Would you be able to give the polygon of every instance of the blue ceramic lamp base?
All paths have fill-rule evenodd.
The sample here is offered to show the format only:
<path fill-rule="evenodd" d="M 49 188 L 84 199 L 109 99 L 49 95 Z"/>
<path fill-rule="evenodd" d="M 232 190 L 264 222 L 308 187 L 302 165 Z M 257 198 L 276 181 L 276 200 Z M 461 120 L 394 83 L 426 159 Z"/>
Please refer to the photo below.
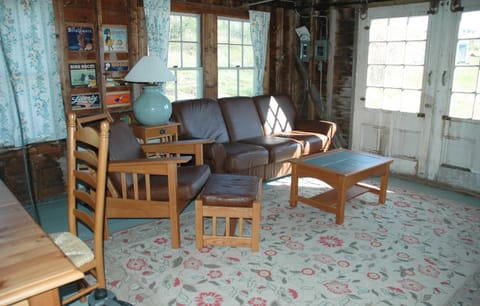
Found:
<path fill-rule="evenodd" d="M 143 92 L 137 99 L 134 103 L 133 109 L 135 118 L 140 124 L 145 125 L 159 125 L 167 123 L 169 121 L 172 111 L 171 103 L 167 97 L 161 93 L 160 86 L 147 86 L 149 85 L 143 87 Z"/>

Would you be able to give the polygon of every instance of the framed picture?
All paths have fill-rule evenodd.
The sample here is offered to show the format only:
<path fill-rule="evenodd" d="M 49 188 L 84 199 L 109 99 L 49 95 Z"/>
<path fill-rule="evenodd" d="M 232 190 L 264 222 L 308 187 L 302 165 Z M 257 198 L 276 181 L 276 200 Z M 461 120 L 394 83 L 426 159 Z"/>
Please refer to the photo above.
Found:
<path fill-rule="evenodd" d="M 128 91 L 121 91 L 117 92 L 107 92 L 106 97 L 107 108 L 108 107 L 117 107 L 126 106 L 130 105 L 130 92 Z"/>
<path fill-rule="evenodd" d="M 72 25 L 66 27 L 67 41 L 68 51 L 94 51 L 94 30 L 93 26 L 82 26 Z"/>
<path fill-rule="evenodd" d="M 70 82 L 72 88 L 85 87 L 93 88 L 97 86 L 96 81 L 96 63 L 73 63 L 69 64 L 69 68 Z"/>
<path fill-rule="evenodd" d="M 128 61 L 106 61 L 104 64 L 104 72 L 107 73 L 124 72 L 124 73 L 128 72 L 129 68 Z"/>
<path fill-rule="evenodd" d="M 100 94 L 98 93 L 87 93 L 85 94 L 72 94 L 71 97 L 71 102 L 72 110 L 91 109 L 100 108 Z"/>
<path fill-rule="evenodd" d="M 104 25 L 102 29 L 104 42 L 104 52 L 128 52 L 127 26 L 113 25 Z"/>

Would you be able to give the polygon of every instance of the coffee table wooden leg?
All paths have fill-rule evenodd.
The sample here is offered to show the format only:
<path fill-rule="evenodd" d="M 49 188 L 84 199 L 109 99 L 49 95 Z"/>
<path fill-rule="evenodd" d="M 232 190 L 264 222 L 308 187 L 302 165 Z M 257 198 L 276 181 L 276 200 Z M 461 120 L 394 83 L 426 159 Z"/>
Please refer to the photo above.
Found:
<path fill-rule="evenodd" d="M 379 194 L 379 203 L 380 203 L 384 204 L 386 200 L 386 194 L 388 185 L 389 169 L 389 164 L 388 164 L 384 167 L 386 167 L 385 172 L 383 176 L 381 176 L 381 180 Z"/>
<path fill-rule="evenodd" d="M 295 207 L 297 206 L 298 188 L 298 178 L 296 170 L 296 165 L 293 165 L 292 168 L 291 179 L 291 183 L 290 202 L 290 207 Z"/>

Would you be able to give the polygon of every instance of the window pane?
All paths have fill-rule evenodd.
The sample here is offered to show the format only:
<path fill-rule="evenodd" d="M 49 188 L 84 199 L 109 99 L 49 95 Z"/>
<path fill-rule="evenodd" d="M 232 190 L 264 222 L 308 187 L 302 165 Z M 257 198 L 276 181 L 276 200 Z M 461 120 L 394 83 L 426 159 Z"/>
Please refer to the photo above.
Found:
<path fill-rule="evenodd" d="M 254 61 L 253 48 L 250 46 L 245 46 L 243 50 L 243 67 L 254 67 Z"/>
<path fill-rule="evenodd" d="M 178 95 L 177 99 L 179 100 L 192 99 L 198 97 L 197 93 L 197 74 L 198 74 L 196 70 L 179 70 L 177 76 L 177 82 L 182 85 L 179 89 L 177 95 Z"/>
<path fill-rule="evenodd" d="M 380 87 L 384 85 L 385 71 L 385 66 L 381 65 L 369 65 L 367 69 L 367 86 L 375 86 Z"/>
<path fill-rule="evenodd" d="M 370 108 L 380 109 L 382 107 L 383 95 L 383 89 L 380 88 L 368 87 L 366 92 L 366 96 L 365 107 Z"/>
<path fill-rule="evenodd" d="M 169 40 L 174 41 L 180 41 L 181 39 L 181 24 L 180 20 L 181 20 L 180 16 L 175 15 L 171 15 L 170 18 L 170 27 Z"/>
<path fill-rule="evenodd" d="M 246 22 L 244 23 L 243 24 L 243 44 L 246 45 L 250 45 L 252 44 L 251 39 L 250 24 Z"/>
<path fill-rule="evenodd" d="M 368 56 L 368 63 L 371 64 L 385 64 L 386 60 L 386 50 L 387 44 L 383 42 L 379 43 L 371 43 L 369 47 Z"/>
<path fill-rule="evenodd" d="M 406 39 L 408 17 L 400 17 L 398 18 L 392 18 L 389 20 L 388 31 L 388 40 L 391 41 L 401 41 Z"/>
<path fill-rule="evenodd" d="M 421 89 L 422 87 L 423 75 L 423 66 L 406 66 L 404 70 L 403 82 L 403 86 L 404 88 L 413 89 Z"/>
<path fill-rule="evenodd" d="M 378 41 L 386 41 L 387 39 L 387 32 L 384 30 L 388 28 L 388 19 L 384 18 L 386 19 L 375 19 L 371 21 L 371 25 L 369 33 L 369 39 L 371 42 Z"/>
<path fill-rule="evenodd" d="M 188 16 L 183 16 L 182 21 L 182 40 L 185 41 L 192 41 L 196 42 L 200 40 L 198 38 L 197 23 L 197 18 Z"/>
<path fill-rule="evenodd" d="M 217 51 L 218 63 L 218 67 L 229 67 L 228 45 L 219 44 L 218 47 Z"/>
<path fill-rule="evenodd" d="M 237 82 L 238 84 L 237 75 L 237 70 L 233 69 L 220 69 L 218 75 L 218 96 L 221 97 L 237 96 L 238 95 L 237 90 Z"/>
<path fill-rule="evenodd" d="M 401 87 L 403 83 L 403 74 L 404 70 L 402 66 L 387 66 L 385 70 L 385 76 L 384 85 L 388 87 L 401 88 Z"/>
<path fill-rule="evenodd" d="M 478 69 L 477 67 L 457 67 L 454 71 L 454 78 L 453 83 L 452 90 L 456 92 L 474 92 L 476 88 L 477 83 Z"/>
<path fill-rule="evenodd" d="M 419 90 L 404 90 L 402 96 L 402 101 L 400 109 L 400 111 L 405 112 L 415 113 L 419 112 L 419 108 L 421 97 L 421 91 Z"/>
<path fill-rule="evenodd" d="M 168 63 L 168 67 L 180 67 L 182 66 L 181 57 L 181 48 L 180 50 L 181 43 L 177 43 L 171 42 L 169 44 Z"/>
<path fill-rule="evenodd" d="M 229 25 L 228 20 L 217 19 L 217 37 L 218 43 L 225 43 L 225 44 L 229 42 L 229 31 L 228 27 Z"/>
<path fill-rule="evenodd" d="M 427 36 L 428 24 L 428 17 L 426 16 L 419 16 L 415 17 L 410 17 L 408 20 L 407 32 L 407 36 L 406 39 L 409 40 L 426 40 Z"/>
<path fill-rule="evenodd" d="M 198 50 L 198 44 L 196 43 L 184 43 L 183 46 L 183 67 L 198 67 L 198 61 L 197 63 L 199 51 Z"/>
<path fill-rule="evenodd" d="M 229 36 L 231 45 L 232 44 L 241 44 L 242 42 L 243 31 L 242 30 L 242 22 L 234 21 L 230 21 L 230 31 Z"/>
<path fill-rule="evenodd" d="M 480 11 L 474 11 L 472 12 L 468 12 L 462 13 L 462 16 L 459 29 L 458 37 L 459 39 L 472 38 L 479 38 L 480 36 L 480 28 L 478 24 L 479 24 L 480 16 Z"/>
<path fill-rule="evenodd" d="M 389 43 L 387 44 L 387 48 L 386 63 L 389 64 L 400 64 L 404 63 L 405 46 L 405 42 L 392 42 L 394 43 Z"/>
<path fill-rule="evenodd" d="M 478 94 L 476 95 L 474 111 L 473 115 L 473 119 L 478 120 L 480 120 L 480 94 Z"/>
<path fill-rule="evenodd" d="M 475 94 L 467 94 L 453 93 L 451 99 L 450 106 L 449 115 L 453 117 L 468 119 L 472 118 L 473 112 L 473 108 L 475 100 Z"/>
<path fill-rule="evenodd" d="M 253 94 L 253 73 L 254 73 L 253 69 L 242 69 L 241 71 L 240 69 L 239 95 L 246 96 L 252 96 Z"/>
<path fill-rule="evenodd" d="M 230 45 L 230 67 L 242 67 L 242 46 L 240 45 Z"/>
<path fill-rule="evenodd" d="M 402 90 L 398 89 L 385 89 L 384 94 L 384 100 L 383 107 L 381 107 L 385 110 L 390 110 L 395 111 L 400 110 L 400 106 L 402 102 Z"/>
<path fill-rule="evenodd" d="M 405 64 L 412 65 L 422 65 L 425 61 L 425 54 L 426 44 L 425 40 L 420 42 L 409 42 L 406 44 L 405 51 Z"/>

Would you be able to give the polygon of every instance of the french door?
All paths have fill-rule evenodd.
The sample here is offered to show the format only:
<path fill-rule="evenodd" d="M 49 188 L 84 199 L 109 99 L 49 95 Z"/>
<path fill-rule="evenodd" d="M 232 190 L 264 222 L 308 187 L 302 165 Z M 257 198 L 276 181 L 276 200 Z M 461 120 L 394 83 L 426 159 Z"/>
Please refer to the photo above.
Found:
<path fill-rule="evenodd" d="M 427 3 L 368 9 L 368 14 L 359 18 L 355 84 L 352 148 L 393 157 L 392 172 L 416 176 L 468 190 L 480 191 L 480 21 L 480 1 L 464 1 L 458 6 L 451 6 L 450 1 L 440 1 L 438 8 L 433 8 L 434 14 Z"/>

